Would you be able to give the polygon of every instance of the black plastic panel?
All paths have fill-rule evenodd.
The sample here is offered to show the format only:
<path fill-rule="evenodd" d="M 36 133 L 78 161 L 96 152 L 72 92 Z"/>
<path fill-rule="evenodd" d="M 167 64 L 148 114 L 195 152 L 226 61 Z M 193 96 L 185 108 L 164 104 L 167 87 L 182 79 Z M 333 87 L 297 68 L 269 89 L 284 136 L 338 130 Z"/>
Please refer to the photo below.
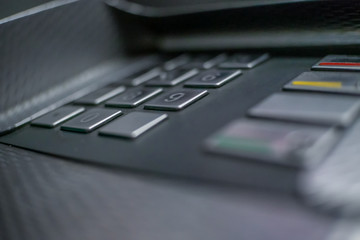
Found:
<path fill-rule="evenodd" d="M 276 166 L 269 164 L 262 164 L 255 161 L 226 158 L 204 153 L 202 146 L 204 139 L 234 119 L 244 116 L 249 108 L 273 92 L 280 91 L 283 85 L 302 72 L 308 70 L 318 58 L 295 58 L 273 57 L 272 59 L 251 70 L 245 70 L 244 74 L 219 89 L 210 89 L 207 96 L 180 112 L 168 112 L 169 119 L 134 141 L 99 136 L 97 131 L 87 134 L 83 134 L 61 131 L 58 127 L 51 130 L 30 126 L 26 126 L 1 138 L 2 142 L 34 150 L 87 162 L 91 162 L 135 169 L 188 177 L 250 185 L 290 191 L 294 191 L 297 169 Z M 126 113 L 143 109 L 143 104 L 133 110 L 121 109 Z M 174 88 L 182 88 L 182 84 Z M 155 111 L 157 110 L 142 110 L 144 111 Z"/>
<path fill-rule="evenodd" d="M 301 49 L 309 54 L 317 50 L 324 54 L 328 54 L 329 50 L 339 52 L 358 53 L 360 21 L 360 5 L 358 1 L 318 1 L 314 0 L 296 1 L 208 1 L 180 1 L 174 5 L 160 1 L 151 2 L 145 1 L 135 1 L 141 4 L 135 4 L 122 0 L 107 0 L 109 4 L 118 9 L 118 13 L 131 21 L 135 21 L 154 34 L 157 40 L 156 44 L 161 49 L 168 51 L 206 50 L 213 49 L 247 49 L 270 48 L 288 52 Z"/>

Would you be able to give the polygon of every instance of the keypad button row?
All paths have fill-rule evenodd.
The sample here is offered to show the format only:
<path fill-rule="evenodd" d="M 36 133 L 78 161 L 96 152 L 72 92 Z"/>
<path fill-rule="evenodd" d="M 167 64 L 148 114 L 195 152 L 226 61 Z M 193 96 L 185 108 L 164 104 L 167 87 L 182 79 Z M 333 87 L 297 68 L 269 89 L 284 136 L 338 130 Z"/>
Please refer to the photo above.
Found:
<path fill-rule="evenodd" d="M 147 88 L 149 89 L 143 88 L 145 89 L 133 89 L 125 94 L 120 95 L 108 101 L 105 105 L 111 107 L 128 107 L 130 108 L 135 107 L 151 99 L 144 107 L 145 109 L 164 110 L 169 110 L 176 111 L 181 110 L 208 94 L 207 90 L 192 90 L 186 89 L 174 90 L 163 94 L 153 99 L 153 97 L 159 94 L 164 91 L 160 88 L 155 89 Z"/>
<path fill-rule="evenodd" d="M 173 70 L 180 67 L 185 68 L 192 68 L 209 69 L 216 66 L 220 68 L 241 69 L 250 69 L 260 64 L 265 61 L 269 58 L 269 54 L 265 53 L 257 54 L 249 54 L 239 53 L 229 54 L 223 53 L 218 55 L 206 54 L 199 54 L 193 57 L 187 54 L 184 54 L 179 56 L 164 63 L 162 66 L 163 69 L 168 71 Z"/>
<path fill-rule="evenodd" d="M 99 134 L 101 135 L 128 138 L 136 138 L 151 129 L 164 120 L 168 118 L 167 114 L 147 112 L 132 112 L 122 116 L 123 112 L 119 110 L 100 108 L 96 108 L 85 111 L 84 108 L 71 106 L 65 106 L 43 116 L 32 122 L 32 125 L 36 126 L 49 128 L 50 127 L 54 127 L 62 123 L 61 130 L 82 133 L 89 133 L 107 124 L 106 126 L 99 130 Z"/>
<path fill-rule="evenodd" d="M 196 74 L 196 69 L 201 71 L 211 69 L 216 67 L 219 69 L 232 69 L 236 70 L 243 69 L 250 69 L 264 62 L 269 58 L 269 54 L 240 54 L 242 53 L 228 54 L 224 53 L 215 56 L 210 54 L 202 54 L 192 57 L 186 54 L 177 57 L 168 61 L 161 65 L 150 70 L 143 71 L 121 82 L 125 85 L 132 86 L 138 86 L 148 82 L 148 85 L 155 86 L 173 86 L 187 79 L 186 76 L 191 77 Z"/>
<path fill-rule="evenodd" d="M 159 75 L 148 80 L 145 85 L 152 87 L 171 87 L 179 84 L 185 81 L 185 87 L 211 88 L 215 88 L 220 87 L 232 80 L 236 77 L 241 74 L 241 70 L 231 70 L 215 69 L 211 69 L 200 72 L 199 70 L 195 69 L 187 70 L 189 69 L 177 69 L 167 72 L 163 72 L 159 73 Z"/>
<path fill-rule="evenodd" d="M 171 110 L 180 110 L 184 108 L 207 94 L 208 92 L 205 90 L 200 91 L 200 90 L 181 89 L 171 91 L 156 98 L 145 105 L 145 109 Z M 163 89 L 159 88 L 133 88 L 113 98 L 105 103 L 105 106 L 114 107 L 133 108 L 149 100 L 163 92 Z M 85 98 L 89 100 L 91 96 L 86 96 L 74 102 L 77 104 L 83 103 Z M 93 96 L 98 96 L 97 92 L 90 94 Z M 102 89 L 97 91 L 99 92 L 103 92 Z"/>
<path fill-rule="evenodd" d="M 122 111 L 114 109 L 104 108 L 96 108 L 85 111 L 84 107 L 68 106 L 64 106 L 53 111 L 33 121 L 32 125 L 41 127 L 52 128 L 63 123 L 61 130 L 76 132 L 88 133 L 106 124 L 121 115 L 122 115 Z M 116 136 L 128 138 L 135 138 L 148 130 L 163 120 L 167 118 L 166 114 L 146 112 L 131 112 L 107 127 L 99 134 L 110 136 Z M 145 105 L 145 109 L 168 110 L 178 111 L 188 106 L 208 94 L 207 90 L 189 90 L 185 89 L 183 90 L 170 92 L 152 101 Z M 113 103 L 130 104 L 128 102 L 138 98 L 143 93 L 133 92 L 133 94 L 119 100 L 115 99 Z M 155 89 L 151 94 L 162 89 Z"/>
<path fill-rule="evenodd" d="M 199 71 L 195 69 L 191 70 L 178 69 L 171 72 L 164 73 L 157 77 L 152 80 L 148 81 L 147 86 L 154 86 L 165 87 L 174 86 L 185 81 L 184 87 L 210 88 L 217 88 L 222 86 L 230 81 L 234 79 L 242 73 L 241 70 L 232 70 L 212 69 L 204 71 L 199 73 Z"/>
<path fill-rule="evenodd" d="M 89 105 L 97 105 L 106 101 L 105 105 L 112 107 L 120 107 L 133 108 L 143 103 L 153 97 L 163 92 L 163 88 L 130 88 L 126 90 L 124 86 L 112 87 L 108 86 L 95 91 L 75 101 L 74 104 Z M 159 86 L 170 86 L 175 85 L 186 80 L 185 87 L 200 88 L 217 88 L 222 86 L 235 78 L 241 74 L 241 70 L 223 70 L 211 69 L 198 74 L 196 70 L 187 71 L 183 70 L 174 70 L 177 72 L 169 72 L 161 80 L 160 78 L 150 81 L 147 85 L 152 87 Z"/>

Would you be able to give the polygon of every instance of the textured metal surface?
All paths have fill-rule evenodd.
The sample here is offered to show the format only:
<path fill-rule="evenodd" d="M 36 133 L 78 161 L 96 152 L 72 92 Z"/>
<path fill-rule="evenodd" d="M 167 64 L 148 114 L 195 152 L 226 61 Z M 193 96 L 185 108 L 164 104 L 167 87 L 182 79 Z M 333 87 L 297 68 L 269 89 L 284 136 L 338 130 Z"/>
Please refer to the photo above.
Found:
<path fill-rule="evenodd" d="M 0 24 L 0 34 L 1 38 L 0 47 L 0 131 L 8 129 L 16 123 L 44 108 L 59 99 L 54 99 L 54 88 L 68 79 L 105 60 L 119 55 L 121 51 L 121 38 L 116 21 L 107 6 L 98 0 L 72 2 L 64 1 L 64 5 L 53 8 Z M 44 95 L 39 99 L 40 92 Z"/>
<path fill-rule="evenodd" d="M 2 6 L 0 9 L 0 19 L 7 17 L 13 14 L 15 14 L 21 11 L 23 11 L 27 9 L 50 1 L 51 0 L 22 0 L 12 1 L 4 0 L 0 0 L 0 6 Z"/>
<path fill-rule="evenodd" d="M 195 239 L 202 240 L 233 240 L 237 239 L 246 240 L 321 240 L 326 238 L 332 226 L 333 220 L 312 212 L 291 198 L 278 195 L 246 191 L 229 187 L 212 186 L 179 181 L 175 179 L 164 179 L 116 170 L 101 168 L 94 166 L 79 164 L 11 147 L 0 144 L 0 240 L 72 240 L 87 239 L 166 240 L 191 240 Z"/>

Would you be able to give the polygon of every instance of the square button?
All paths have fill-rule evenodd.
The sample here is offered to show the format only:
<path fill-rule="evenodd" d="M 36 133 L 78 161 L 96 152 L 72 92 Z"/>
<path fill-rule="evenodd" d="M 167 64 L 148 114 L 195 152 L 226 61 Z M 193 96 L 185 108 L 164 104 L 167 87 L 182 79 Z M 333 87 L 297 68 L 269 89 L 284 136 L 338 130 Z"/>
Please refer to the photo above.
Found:
<path fill-rule="evenodd" d="M 227 54 L 223 53 L 224 54 L 220 54 L 210 59 L 203 63 L 203 64 L 202 68 L 207 69 L 211 68 L 223 62 L 228 58 Z"/>
<path fill-rule="evenodd" d="M 163 89 L 159 88 L 133 88 L 135 89 L 130 89 L 116 97 L 106 102 L 106 106 L 115 107 L 120 107 L 133 108 L 143 103 L 153 97 L 161 93 Z"/>
<path fill-rule="evenodd" d="M 162 68 L 167 71 L 171 71 L 181 66 L 182 66 L 190 61 L 190 56 L 186 54 L 182 54 L 168 61 L 163 64 Z"/>
<path fill-rule="evenodd" d="M 71 106 L 64 106 L 46 114 L 32 121 L 32 125 L 49 128 L 52 128 L 65 121 L 79 114 L 84 111 L 85 111 L 85 108 L 81 107 Z"/>
<path fill-rule="evenodd" d="M 304 161 L 314 161 L 321 160 L 335 144 L 338 137 L 338 132 L 332 128 L 298 124 L 282 123 L 267 121 L 241 119 L 231 123 L 205 141 L 205 145 L 208 151 L 220 154 L 228 155 L 240 158 L 248 158 L 277 164 L 293 166 L 300 166 L 304 164 Z"/>
<path fill-rule="evenodd" d="M 132 112 L 112 122 L 100 130 L 99 135 L 109 136 L 127 138 L 136 138 L 147 131 L 154 127 L 167 118 L 167 114 L 163 114 L 144 112 Z"/>
<path fill-rule="evenodd" d="M 74 103 L 78 104 L 91 105 L 96 105 L 101 103 L 125 91 L 125 87 L 121 86 L 117 86 L 119 87 L 105 87 L 97 90 L 75 101 Z"/>
<path fill-rule="evenodd" d="M 184 69 L 178 69 L 168 72 L 163 72 L 157 77 L 147 82 L 146 86 L 158 86 L 167 87 L 174 86 L 180 83 L 197 74 L 199 70 L 194 69 L 190 70 Z"/>
<path fill-rule="evenodd" d="M 251 116 L 294 121 L 329 125 L 348 126 L 354 121 L 359 112 L 360 106 L 360 100 L 356 97 L 315 94 L 285 93 L 275 93 L 249 110 Z"/>
<path fill-rule="evenodd" d="M 204 69 L 208 69 L 213 67 L 216 65 L 217 65 L 226 60 L 227 56 L 226 54 L 220 54 L 215 56 L 210 54 L 200 54 L 191 58 L 191 61 L 186 64 L 181 66 L 181 68 L 188 69 L 193 68 Z"/>
<path fill-rule="evenodd" d="M 184 69 L 202 68 L 203 68 L 203 64 L 207 61 L 211 59 L 213 56 L 209 54 L 197 54 L 199 55 L 192 56 L 188 63 L 185 64 L 180 67 Z"/>
<path fill-rule="evenodd" d="M 145 109 L 164 110 L 170 110 L 175 111 L 183 109 L 203 97 L 207 95 L 209 93 L 205 90 L 192 90 L 180 89 L 182 90 L 173 91 L 171 92 L 158 97 L 152 100 L 145 105 Z"/>
<path fill-rule="evenodd" d="M 234 69 L 239 68 L 250 69 L 256 66 L 265 61 L 269 58 L 269 54 L 234 54 L 231 56 L 225 61 L 218 66 L 221 68 L 227 68 Z"/>
<path fill-rule="evenodd" d="M 159 76 L 162 71 L 161 68 L 157 67 L 159 68 L 154 68 L 150 70 L 143 71 L 129 78 L 128 78 L 121 82 L 122 83 L 128 86 L 138 86 L 158 76 Z"/>
<path fill-rule="evenodd" d="M 95 108 L 90 110 L 89 110 L 82 114 L 74 118 L 63 125 L 61 127 L 62 130 L 78 132 L 88 133 L 110 121 L 123 113 L 119 110 L 108 109 L 102 108 Z"/>
<path fill-rule="evenodd" d="M 360 94 L 360 76 L 358 73 L 350 72 L 345 72 L 323 71 L 312 71 L 310 72 L 305 72 L 301 74 L 283 87 L 285 88 L 283 89 L 290 90 L 314 91 L 321 92 L 337 93 L 346 94 Z"/>
<path fill-rule="evenodd" d="M 328 55 L 322 59 L 311 68 L 314 70 L 335 70 L 340 71 L 338 70 L 351 71 L 360 71 L 360 56 L 352 55 Z"/>
<path fill-rule="evenodd" d="M 192 78 L 185 83 L 186 88 L 187 87 L 209 88 L 215 88 L 223 86 L 225 84 L 241 74 L 241 70 L 226 70 L 216 69 L 212 69 L 203 72 Z"/>

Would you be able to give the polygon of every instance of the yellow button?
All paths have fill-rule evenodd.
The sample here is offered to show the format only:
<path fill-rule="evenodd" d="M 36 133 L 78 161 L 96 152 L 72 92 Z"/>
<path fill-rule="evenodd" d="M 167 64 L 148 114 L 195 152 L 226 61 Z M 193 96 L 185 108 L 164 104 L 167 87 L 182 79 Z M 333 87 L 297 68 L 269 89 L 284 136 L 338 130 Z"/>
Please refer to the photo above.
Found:
<path fill-rule="evenodd" d="M 292 85 L 309 86 L 319 87 L 332 88 L 341 88 L 342 86 L 342 82 L 325 82 L 319 81 L 321 82 L 311 81 L 294 81 L 293 80 Z"/>

